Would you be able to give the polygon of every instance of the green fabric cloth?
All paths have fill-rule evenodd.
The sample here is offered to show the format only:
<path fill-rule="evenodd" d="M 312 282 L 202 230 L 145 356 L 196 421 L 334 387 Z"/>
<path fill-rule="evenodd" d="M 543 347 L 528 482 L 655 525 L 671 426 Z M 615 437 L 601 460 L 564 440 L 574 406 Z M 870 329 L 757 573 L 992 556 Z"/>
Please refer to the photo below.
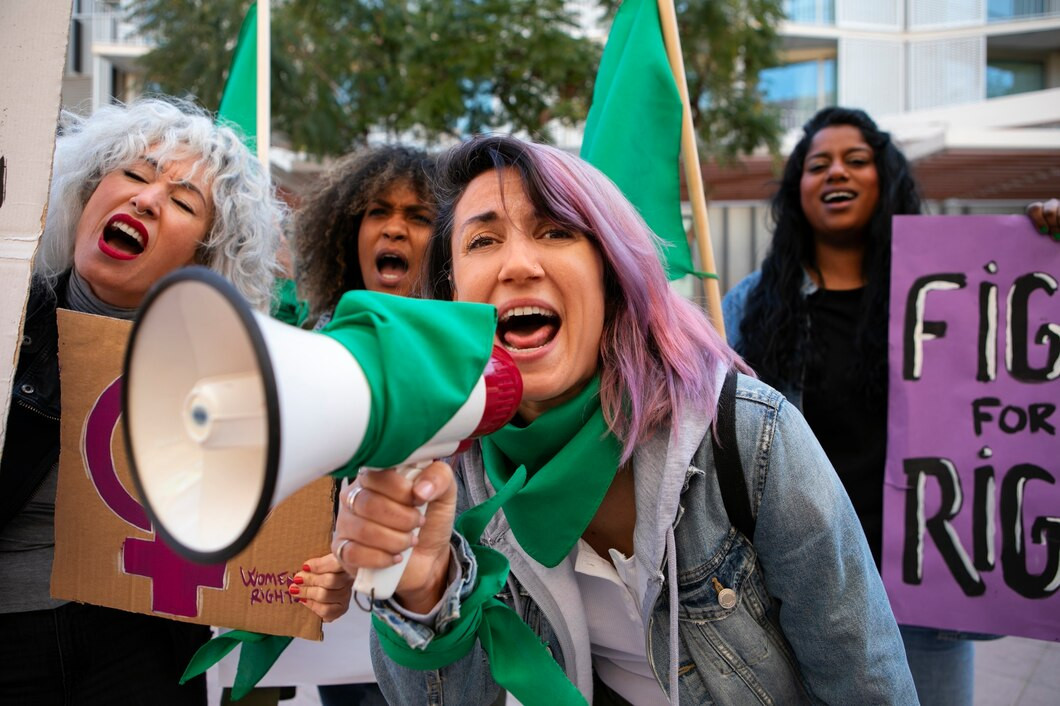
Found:
<path fill-rule="evenodd" d="M 350 291 L 341 298 L 331 321 L 321 332 L 345 346 L 354 356 L 367 377 L 372 393 L 368 428 L 360 448 L 346 465 L 333 474 L 342 477 L 354 477 L 360 467 L 387 468 L 400 463 L 436 434 L 467 400 L 491 356 L 496 325 L 496 309 L 489 305 L 416 299 L 366 291 Z"/>
<path fill-rule="evenodd" d="M 257 107 L 257 3 L 253 2 L 250 6 L 242 24 L 218 111 L 218 121 L 238 126 L 244 136 L 244 142 L 253 153 L 256 149 Z"/>
<path fill-rule="evenodd" d="M 411 648 L 404 639 L 374 614 L 373 623 L 383 649 L 390 658 L 402 666 L 423 670 L 438 669 L 453 663 L 467 655 L 478 640 L 489 658 L 491 672 L 496 682 L 527 706 L 550 706 L 587 703 L 580 692 L 568 679 L 543 643 L 513 610 L 495 597 L 505 586 L 510 564 L 502 554 L 479 543 L 482 533 L 497 510 L 523 487 L 526 480 L 526 468 L 521 466 L 493 498 L 464 512 L 456 523 L 456 529 L 469 540 L 478 565 L 478 579 L 473 591 L 461 604 L 461 614 L 445 634 L 436 636 L 424 650 Z"/>
<path fill-rule="evenodd" d="M 271 316 L 279 321 L 295 326 L 301 326 L 308 316 L 309 310 L 308 302 L 298 300 L 296 283 L 292 279 L 282 278 L 277 278 L 274 285 L 271 306 Z"/>
<path fill-rule="evenodd" d="M 292 637 L 270 635 L 240 630 L 233 630 L 210 640 L 196 652 L 180 680 L 181 684 L 203 673 L 222 659 L 236 647 L 242 645 L 237 670 L 232 689 L 232 700 L 237 700 L 245 696 L 268 671 L 293 639 Z"/>
<path fill-rule="evenodd" d="M 591 106 L 586 122 L 580 156 L 610 177 L 639 211 L 651 229 L 670 245 L 660 256 L 671 280 L 697 273 L 694 269 L 681 213 L 679 164 L 682 118 L 682 104 L 668 61 L 655 0 L 625 0 L 616 14 L 597 74 Z"/>
<path fill-rule="evenodd" d="M 508 484 L 519 461 L 526 466 L 529 480 L 504 506 L 505 515 L 521 547 L 535 560 L 548 567 L 555 567 L 568 555 L 591 521 L 611 484 L 618 467 L 621 454 L 621 444 L 608 430 L 599 401 L 599 378 L 595 377 L 576 397 L 546 412 L 524 428 L 509 424 L 481 441 L 485 470 L 495 489 Z"/>

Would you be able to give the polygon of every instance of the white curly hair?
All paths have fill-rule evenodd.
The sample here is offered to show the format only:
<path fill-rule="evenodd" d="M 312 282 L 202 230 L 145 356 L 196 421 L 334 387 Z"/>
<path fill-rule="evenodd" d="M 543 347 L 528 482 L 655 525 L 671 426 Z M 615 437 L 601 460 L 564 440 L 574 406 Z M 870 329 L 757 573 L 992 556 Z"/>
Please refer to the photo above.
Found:
<path fill-rule="evenodd" d="M 214 209 L 213 221 L 196 256 L 196 261 L 227 278 L 256 310 L 269 311 L 274 279 L 281 270 L 277 263 L 277 253 L 287 212 L 260 164 L 231 128 L 216 124 L 208 112 L 190 102 L 168 98 L 141 98 L 127 105 L 108 105 L 86 118 L 64 111 L 60 119 L 60 134 L 56 141 L 50 197 L 45 226 L 34 265 L 35 274 L 51 287 L 73 264 L 76 229 L 85 205 L 104 176 L 147 156 L 164 168 L 168 160 L 195 158 L 193 170 L 209 183 Z"/>

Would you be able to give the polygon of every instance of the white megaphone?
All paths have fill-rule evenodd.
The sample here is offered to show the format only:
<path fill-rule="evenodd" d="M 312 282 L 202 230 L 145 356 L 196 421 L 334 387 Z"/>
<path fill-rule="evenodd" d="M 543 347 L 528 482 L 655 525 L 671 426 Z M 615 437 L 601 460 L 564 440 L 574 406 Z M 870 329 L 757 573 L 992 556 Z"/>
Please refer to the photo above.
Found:
<path fill-rule="evenodd" d="M 166 276 L 146 296 L 128 342 L 124 369 L 123 412 L 127 452 L 132 476 L 156 531 L 178 554 L 200 563 L 224 562 L 235 555 L 253 539 L 271 508 L 308 483 L 346 464 L 360 448 L 368 425 L 372 392 L 365 374 L 351 352 L 333 338 L 286 325 L 252 309 L 230 283 L 209 269 L 191 266 Z M 511 419 L 522 397 L 522 381 L 511 357 L 497 346 L 467 401 L 436 435 L 398 467 L 406 473 L 466 448 L 465 440 L 495 431 Z M 388 569 L 359 573 L 357 590 L 381 600 L 393 594 L 408 557 Z"/>

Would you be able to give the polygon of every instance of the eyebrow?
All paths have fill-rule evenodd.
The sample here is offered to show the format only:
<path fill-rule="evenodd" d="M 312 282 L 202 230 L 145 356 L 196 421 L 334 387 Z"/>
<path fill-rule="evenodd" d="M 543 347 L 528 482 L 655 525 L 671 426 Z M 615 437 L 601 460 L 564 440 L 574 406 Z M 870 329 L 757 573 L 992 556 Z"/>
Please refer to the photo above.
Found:
<path fill-rule="evenodd" d="M 417 203 L 402 207 L 405 212 L 426 212 L 431 213 L 435 209 L 425 204 L 421 203 Z M 398 207 L 391 202 L 383 198 L 372 198 L 368 205 L 376 204 L 387 209 L 394 209 Z"/>
<path fill-rule="evenodd" d="M 202 191 L 193 183 L 187 180 L 171 180 L 171 183 L 177 186 L 187 189 L 197 195 L 202 201 L 204 207 L 207 202 L 206 198 Z M 158 161 L 150 157 L 144 156 L 141 159 L 152 166 L 157 171 L 159 167 Z"/>
<path fill-rule="evenodd" d="M 865 145 L 861 146 L 856 146 L 849 148 L 842 153 L 843 156 L 850 154 L 850 153 L 859 151 L 872 153 L 872 147 Z M 808 161 L 815 158 L 822 157 L 830 157 L 832 153 L 821 151 L 808 155 L 805 159 Z"/>
<path fill-rule="evenodd" d="M 490 210 L 469 217 L 461 224 L 460 228 L 461 232 L 471 225 L 489 223 L 497 221 L 499 217 L 496 211 Z"/>

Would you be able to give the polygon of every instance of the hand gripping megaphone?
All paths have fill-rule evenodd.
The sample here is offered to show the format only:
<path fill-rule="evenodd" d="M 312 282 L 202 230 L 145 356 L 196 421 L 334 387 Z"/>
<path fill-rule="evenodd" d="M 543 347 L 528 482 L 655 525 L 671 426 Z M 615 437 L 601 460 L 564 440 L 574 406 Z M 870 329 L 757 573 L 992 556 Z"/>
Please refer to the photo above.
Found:
<path fill-rule="evenodd" d="M 409 327 L 449 358 L 434 367 L 434 379 L 420 379 L 423 367 L 430 367 L 434 350 L 400 339 L 401 357 L 375 341 L 388 335 L 384 328 L 355 340 L 368 341 L 362 354 L 347 336 L 306 332 L 253 311 L 231 284 L 209 269 L 191 266 L 166 276 L 147 294 L 129 340 L 124 367 L 123 407 L 126 447 L 132 477 L 156 531 L 181 556 L 200 563 L 227 561 L 252 541 L 271 508 L 308 483 L 345 465 L 397 467 L 406 473 L 466 448 L 469 439 L 497 430 L 512 417 L 522 397 L 522 380 L 508 353 L 492 344 L 492 324 L 482 318 L 463 340 L 446 340 L 435 312 L 452 315 L 457 329 L 465 318 L 482 317 L 482 311 L 451 308 L 480 306 L 406 299 L 363 292 L 354 293 L 369 306 L 392 307 L 399 325 L 402 312 L 427 312 Z M 356 590 L 381 600 L 392 595 L 409 556 L 400 565 L 359 575 Z M 462 367 L 466 385 L 447 385 Z M 434 388 L 448 388 L 448 397 L 433 398 Z"/>

